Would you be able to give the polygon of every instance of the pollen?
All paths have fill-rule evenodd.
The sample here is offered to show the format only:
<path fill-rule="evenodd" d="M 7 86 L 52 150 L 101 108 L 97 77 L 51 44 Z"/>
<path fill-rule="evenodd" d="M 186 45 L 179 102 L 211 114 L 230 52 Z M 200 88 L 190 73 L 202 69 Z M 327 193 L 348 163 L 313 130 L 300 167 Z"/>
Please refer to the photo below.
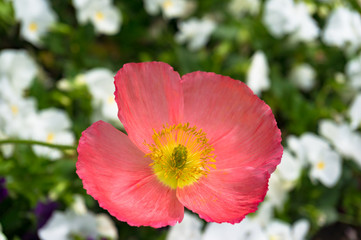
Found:
<path fill-rule="evenodd" d="M 206 177 L 211 168 L 216 168 L 215 163 L 215 157 L 213 153 L 214 149 L 209 143 L 205 133 L 201 129 L 199 130 L 195 127 L 190 127 L 188 122 L 185 124 L 181 124 L 169 126 L 164 126 L 162 130 L 158 132 L 154 131 L 153 138 L 154 144 L 145 144 L 150 148 L 150 153 L 146 155 L 150 157 L 153 161 L 150 165 L 151 165 L 155 174 L 162 183 L 172 188 L 172 189 L 181 188 L 193 184 L 203 177 Z"/>

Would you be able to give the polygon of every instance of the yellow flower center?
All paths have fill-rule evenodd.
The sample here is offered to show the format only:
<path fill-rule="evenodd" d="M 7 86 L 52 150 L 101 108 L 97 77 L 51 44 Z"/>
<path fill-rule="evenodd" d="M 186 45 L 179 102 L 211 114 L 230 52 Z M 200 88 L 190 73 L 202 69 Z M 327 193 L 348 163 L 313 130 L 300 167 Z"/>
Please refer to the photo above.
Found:
<path fill-rule="evenodd" d="M 316 169 L 323 170 L 325 167 L 325 163 L 323 161 L 319 161 L 321 162 L 318 162 L 316 167 L 318 168 Z"/>
<path fill-rule="evenodd" d="M 269 235 L 269 240 L 280 240 L 281 238 L 277 235 L 271 235 L 270 237 Z"/>
<path fill-rule="evenodd" d="M 181 124 L 169 126 L 164 126 L 162 130 L 158 132 L 155 131 L 153 136 L 154 144 L 147 144 L 151 152 L 147 154 L 153 161 L 151 165 L 155 174 L 162 183 L 172 188 L 172 189 L 181 188 L 192 184 L 199 180 L 202 176 L 206 176 L 209 171 L 209 167 L 215 168 L 214 160 L 213 147 L 209 144 L 205 133 L 195 127 L 189 127 L 189 123 Z"/>
<path fill-rule="evenodd" d="M 36 32 L 38 28 L 38 25 L 35 23 L 33 22 L 29 24 L 29 30 L 32 32 Z"/>
<path fill-rule="evenodd" d="M 173 4 L 172 0 L 166 0 L 163 4 L 163 8 L 166 9 L 167 9 L 173 6 Z"/>
<path fill-rule="evenodd" d="M 18 113 L 19 111 L 19 108 L 15 105 L 11 105 L 10 107 L 11 111 L 15 117 Z"/>
<path fill-rule="evenodd" d="M 51 143 L 54 141 L 55 135 L 55 134 L 51 132 L 49 133 L 48 134 L 46 140 L 46 142 Z"/>
<path fill-rule="evenodd" d="M 98 11 L 97 13 L 96 11 L 95 18 L 97 21 L 102 21 L 104 18 L 104 14 L 102 12 Z"/>

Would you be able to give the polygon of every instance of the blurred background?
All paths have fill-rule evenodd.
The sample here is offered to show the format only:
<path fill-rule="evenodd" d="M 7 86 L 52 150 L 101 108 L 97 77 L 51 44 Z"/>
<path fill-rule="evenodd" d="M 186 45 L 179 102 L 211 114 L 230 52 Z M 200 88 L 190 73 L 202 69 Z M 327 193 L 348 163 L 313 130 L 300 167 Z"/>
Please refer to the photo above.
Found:
<path fill-rule="evenodd" d="M 361 240 L 361 0 L 132 0 L 0 0 L 0 239 L 130 239 L 207 240 L 228 239 L 281 240 L 322 239 Z M 75 172 L 77 142 L 83 130 L 99 119 L 109 122 L 122 131 L 122 125 L 117 118 L 117 108 L 114 99 L 113 75 L 127 62 L 162 61 L 174 67 L 181 75 L 198 70 L 219 73 L 244 82 L 271 107 L 282 133 L 284 150 L 282 162 L 270 179 L 268 194 L 256 213 L 248 215 L 245 220 L 235 225 L 206 223 L 196 215 L 187 213 L 182 223 L 170 228 L 154 229 L 147 227 L 133 227 L 118 221 L 101 208 L 95 200 L 87 194 Z"/>

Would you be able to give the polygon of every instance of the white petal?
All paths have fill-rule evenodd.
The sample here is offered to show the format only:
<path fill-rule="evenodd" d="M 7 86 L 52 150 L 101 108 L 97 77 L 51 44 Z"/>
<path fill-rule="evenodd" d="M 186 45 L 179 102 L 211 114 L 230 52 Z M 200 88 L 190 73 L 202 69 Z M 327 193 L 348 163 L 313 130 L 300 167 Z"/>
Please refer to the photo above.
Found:
<path fill-rule="evenodd" d="M 318 161 L 319 159 L 320 154 L 325 150 L 329 150 L 331 148 L 330 147 L 327 141 L 320 137 L 312 133 L 305 133 L 300 137 L 301 143 L 304 146 L 307 158 L 307 159 L 310 163 L 314 163 Z"/>
<path fill-rule="evenodd" d="M 318 37 L 319 33 L 319 29 L 316 22 L 310 15 L 307 8 L 306 4 L 302 2 L 300 2 L 295 4 L 295 9 L 294 7 L 295 14 L 294 18 L 297 19 L 297 26 L 295 30 L 292 34 L 292 40 L 298 41 L 302 41 L 306 42 L 314 40 Z"/>
<path fill-rule="evenodd" d="M 291 228 L 289 224 L 276 220 L 275 220 L 269 224 L 266 229 L 267 235 L 269 238 L 270 239 L 282 239 L 287 240 L 292 239 Z"/>
<path fill-rule="evenodd" d="M 201 20 L 193 18 L 186 21 L 180 22 L 178 25 L 179 31 L 176 35 L 175 38 L 177 42 L 182 43 L 188 41 L 188 48 L 191 50 L 197 50 L 206 45 L 207 42 L 210 36 L 214 30 L 216 26 L 215 22 L 209 19 L 205 18 Z"/>
<path fill-rule="evenodd" d="M 317 179 L 323 184 L 328 187 L 333 187 L 338 181 L 341 175 L 342 165 L 341 159 L 340 157 L 335 151 L 331 150 L 325 150 L 321 152 L 319 156 L 319 160 L 313 163 L 312 170 L 311 168 L 310 175 L 311 179 Z"/>
<path fill-rule="evenodd" d="M 148 14 L 153 15 L 154 15 L 158 14 L 160 10 L 161 4 L 162 1 L 160 0 L 143 0 L 144 4 L 144 7 Z"/>
<path fill-rule="evenodd" d="M 63 213 L 56 211 L 48 221 L 38 232 L 39 238 L 42 240 L 63 240 L 68 239 L 68 235 L 71 231 L 71 228 L 68 222 L 67 218 Z"/>
<path fill-rule="evenodd" d="M 118 239 L 118 233 L 114 223 L 109 216 L 109 215 L 102 213 L 101 214 L 97 214 L 96 218 L 97 226 L 97 230 L 99 234 L 103 237 L 109 238 L 112 239 Z"/>
<path fill-rule="evenodd" d="M 350 124 L 352 129 L 356 129 L 360 126 L 361 122 L 361 93 L 359 93 L 355 98 L 352 103 L 349 109 L 348 113 L 351 119 L 351 124 Z"/>
<path fill-rule="evenodd" d="M 303 240 L 305 239 L 308 232 L 310 228 L 310 224 L 308 220 L 304 219 L 303 219 L 296 221 L 293 225 L 292 233 L 293 237 L 293 240 Z"/>
<path fill-rule="evenodd" d="M 103 9 L 99 9 L 99 10 L 92 14 L 91 19 L 95 27 L 96 32 L 111 35 L 116 34 L 119 30 L 122 21 L 122 17 L 119 11 L 114 7 L 109 6 L 109 7 Z"/>
<path fill-rule="evenodd" d="M 331 14 L 326 23 L 325 29 L 323 35 L 323 41 L 329 45 L 347 49 L 353 51 L 358 48 L 361 44 L 361 16 L 355 11 L 350 10 L 342 6 L 335 9 Z"/>
<path fill-rule="evenodd" d="M 352 88 L 361 89 L 361 55 L 358 56 L 358 57 L 351 60 L 347 63 L 345 71 L 347 75 L 350 80 L 350 84 Z"/>
<path fill-rule="evenodd" d="M 302 163 L 296 158 L 292 156 L 290 152 L 286 149 L 284 149 L 283 155 L 281 161 L 282 162 L 278 165 L 277 169 L 282 177 L 284 179 L 290 181 L 294 181 L 298 179 L 300 175 L 302 168 Z"/>
<path fill-rule="evenodd" d="M 307 165 L 306 164 L 306 150 L 304 146 L 302 144 L 300 139 L 295 136 L 291 135 L 287 137 L 287 145 L 290 150 L 295 154 L 298 160 L 301 164 L 303 166 Z"/>
<path fill-rule="evenodd" d="M 37 67 L 35 62 L 25 50 L 6 49 L 6 50 L 1 51 L 0 56 L 0 73 L 6 76 L 10 82 L 10 84 L 13 88 L 14 91 L 20 95 L 22 95 L 23 91 L 30 86 L 31 82 L 34 78 L 37 71 Z"/>
<path fill-rule="evenodd" d="M 252 90 L 255 94 L 260 95 L 261 91 L 263 91 L 268 90 L 270 86 L 269 71 L 266 55 L 261 51 L 258 51 L 253 55 L 251 65 L 248 71 L 247 78 L 247 84 Z"/>
<path fill-rule="evenodd" d="M 201 238 L 201 229 L 203 224 L 201 220 L 196 216 L 192 214 L 185 212 L 184 217 L 182 222 L 170 228 L 170 229 L 166 238 L 166 240 L 200 240 Z"/>
<path fill-rule="evenodd" d="M 301 64 L 292 69 L 290 76 L 291 81 L 300 89 L 305 91 L 309 91 L 314 87 L 315 83 L 315 76 L 316 74 L 313 68 L 308 64 Z"/>
<path fill-rule="evenodd" d="M 295 17 L 296 13 L 294 2 L 291 0 L 268 0 L 265 4 L 265 8 L 264 12 L 263 21 L 272 35 L 278 38 L 295 31 L 297 27 L 298 21 Z"/>

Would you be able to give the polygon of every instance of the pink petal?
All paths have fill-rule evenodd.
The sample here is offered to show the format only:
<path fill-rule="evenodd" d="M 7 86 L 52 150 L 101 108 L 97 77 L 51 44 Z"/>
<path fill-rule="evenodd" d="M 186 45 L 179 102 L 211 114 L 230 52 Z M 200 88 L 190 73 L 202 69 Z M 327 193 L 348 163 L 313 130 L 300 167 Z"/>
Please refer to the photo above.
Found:
<path fill-rule="evenodd" d="M 116 129 L 111 125 L 102 121 L 98 121 L 84 131 L 79 143 L 78 150 L 77 173 L 82 180 L 87 193 L 93 196 L 98 201 L 100 206 L 106 209 L 119 220 L 128 222 L 128 224 L 136 226 L 142 225 L 156 227 L 160 227 L 168 225 L 174 225 L 177 221 L 179 222 L 183 219 L 184 208 L 177 199 L 175 190 L 169 188 L 162 185 L 157 179 L 149 165 L 152 159 L 146 157 L 129 139 L 126 135 Z"/>
<path fill-rule="evenodd" d="M 177 196 L 180 202 L 186 207 L 194 212 L 198 213 L 200 217 L 209 222 L 210 221 L 219 223 L 223 222 L 234 223 L 238 223 L 244 218 L 246 214 L 253 212 L 257 209 L 258 204 L 264 199 L 268 186 L 269 172 L 249 167 L 247 168 L 236 168 L 224 170 L 217 170 L 211 171 L 207 177 L 203 177 L 200 181 L 194 184 L 177 190 Z"/>
<path fill-rule="evenodd" d="M 234 168 L 244 166 L 248 166 L 265 169 L 271 174 L 279 163 L 282 155 L 283 149 L 281 145 L 281 134 L 270 108 L 261 100 L 243 83 L 230 78 L 212 73 L 200 72 L 195 72 L 183 76 L 182 80 L 184 99 L 184 122 L 189 122 L 191 126 L 195 126 L 202 129 L 207 135 L 209 143 L 213 145 L 217 169 Z"/>
<path fill-rule="evenodd" d="M 160 62 L 146 62 L 144 63 L 133 63 L 125 64 L 118 72 L 115 77 L 115 87 L 116 85 L 115 98 L 119 108 L 118 115 L 119 119 L 123 124 L 127 132 L 129 137 L 139 148 L 145 152 L 149 151 L 143 142 L 145 141 L 149 144 L 153 143 L 152 137 L 154 128 L 157 132 L 166 124 L 172 125 L 178 123 L 182 113 L 183 105 L 182 91 L 179 74 L 173 70 L 173 68 L 167 64 Z"/>

